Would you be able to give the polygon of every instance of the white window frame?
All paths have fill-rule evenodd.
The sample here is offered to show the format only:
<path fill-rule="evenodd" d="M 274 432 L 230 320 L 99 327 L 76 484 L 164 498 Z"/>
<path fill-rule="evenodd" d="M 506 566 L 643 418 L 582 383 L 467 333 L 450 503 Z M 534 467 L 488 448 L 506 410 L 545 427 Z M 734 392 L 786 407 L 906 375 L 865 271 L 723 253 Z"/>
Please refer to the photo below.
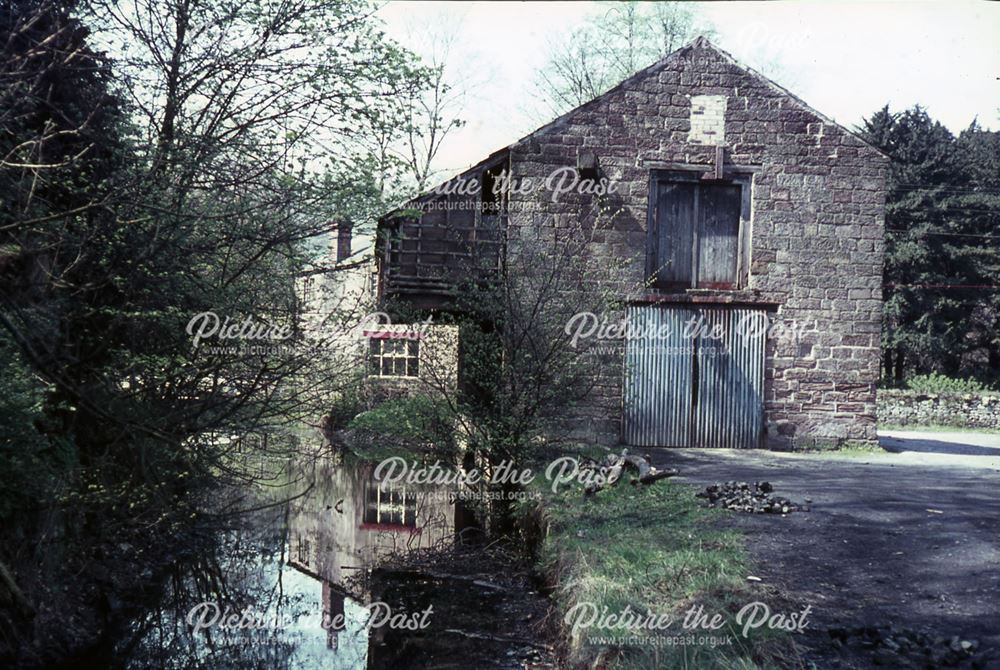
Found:
<path fill-rule="evenodd" d="M 370 337 L 369 342 L 368 356 L 369 368 L 369 376 L 383 378 L 419 378 L 420 340 L 411 338 L 382 338 Z M 389 360 L 391 364 L 387 368 L 386 364 Z M 402 367 L 402 375 L 397 371 Z"/>

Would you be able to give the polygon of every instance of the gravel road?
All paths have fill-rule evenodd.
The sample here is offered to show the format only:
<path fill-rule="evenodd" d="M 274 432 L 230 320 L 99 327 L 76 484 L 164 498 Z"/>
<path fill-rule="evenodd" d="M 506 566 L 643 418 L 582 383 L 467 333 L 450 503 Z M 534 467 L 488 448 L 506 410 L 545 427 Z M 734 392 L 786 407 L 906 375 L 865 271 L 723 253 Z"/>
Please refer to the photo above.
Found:
<path fill-rule="evenodd" d="M 778 494 L 799 502 L 810 500 L 810 511 L 782 516 L 732 513 L 729 522 L 746 534 L 756 576 L 783 592 L 791 604 L 813 605 L 812 623 L 800 640 L 804 658 L 821 668 L 867 668 L 893 664 L 892 656 L 878 646 L 838 645 L 831 640 L 829 629 L 891 625 L 944 638 L 977 641 L 980 649 L 963 667 L 1000 668 L 1000 435 L 927 432 L 891 432 L 880 436 L 884 452 L 846 456 L 790 454 L 758 450 L 649 449 L 656 467 L 675 466 L 682 472 L 678 480 L 702 486 L 719 481 L 770 481 Z"/>

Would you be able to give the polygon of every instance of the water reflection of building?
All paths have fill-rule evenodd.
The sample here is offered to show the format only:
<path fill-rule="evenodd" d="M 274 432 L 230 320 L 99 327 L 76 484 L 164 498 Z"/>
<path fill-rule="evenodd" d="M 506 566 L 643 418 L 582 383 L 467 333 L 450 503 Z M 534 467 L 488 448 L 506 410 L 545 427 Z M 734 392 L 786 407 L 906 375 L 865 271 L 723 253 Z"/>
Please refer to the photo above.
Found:
<path fill-rule="evenodd" d="M 371 598 L 365 576 L 392 557 L 423 549 L 451 545 L 458 531 L 468 525 L 468 515 L 454 503 L 446 489 L 380 484 L 374 480 L 373 466 L 351 467 L 322 463 L 316 467 L 314 488 L 306 495 L 291 503 L 289 522 L 289 564 L 322 583 L 324 616 L 330 620 L 352 609 L 351 604 L 367 604 Z M 330 628 L 326 646 L 335 650 L 338 645 L 338 632 Z"/>
<path fill-rule="evenodd" d="M 416 521 L 417 499 L 418 495 L 416 490 L 390 484 L 382 485 L 372 479 L 364 481 L 364 503 L 362 528 L 368 530 L 409 531 L 417 531 Z"/>

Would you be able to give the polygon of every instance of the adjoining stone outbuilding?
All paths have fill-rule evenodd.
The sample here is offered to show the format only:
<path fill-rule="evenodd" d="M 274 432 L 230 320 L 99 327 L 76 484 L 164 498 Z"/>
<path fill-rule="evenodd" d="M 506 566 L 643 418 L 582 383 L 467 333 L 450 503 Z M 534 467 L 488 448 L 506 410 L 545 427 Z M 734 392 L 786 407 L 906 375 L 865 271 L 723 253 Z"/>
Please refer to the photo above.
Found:
<path fill-rule="evenodd" d="M 621 286 L 629 332 L 673 332 L 664 341 L 631 334 L 574 421 L 583 436 L 604 443 L 642 446 L 807 447 L 876 440 L 876 392 L 882 312 L 883 214 L 887 158 L 855 135 L 701 37 L 596 98 L 489 157 L 456 179 L 473 177 L 483 186 L 479 194 L 431 192 L 381 219 L 377 255 L 379 296 L 431 311 L 445 307 L 459 277 L 473 267 L 486 274 L 498 267 L 512 238 L 510 212 L 531 210 L 538 225 L 577 213 L 596 196 L 577 193 L 558 199 L 539 189 L 497 193 L 491 187 L 499 179 L 544 181 L 557 171 L 571 170 L 577 178 L 611 186 L 619 213 L 592 251 L 623 262 L 628 276 Z M 682 333 L 691 321 L 704 324 L 717 335 Z M 660 356 L 665 345 L 682 354 Z"/>

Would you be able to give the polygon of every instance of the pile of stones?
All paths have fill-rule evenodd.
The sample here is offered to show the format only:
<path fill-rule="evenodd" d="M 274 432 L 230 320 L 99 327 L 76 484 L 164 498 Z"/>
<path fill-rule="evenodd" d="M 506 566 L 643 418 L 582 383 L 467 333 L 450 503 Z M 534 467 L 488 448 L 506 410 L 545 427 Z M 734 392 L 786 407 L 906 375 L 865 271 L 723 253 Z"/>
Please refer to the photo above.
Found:
<path fill-rule="evenodd" d="M 846 628 L 834 627 L 828 629 L 828 633 L 835 645 L 868 650 L 872 655 L 872 661 L 876 666 L 892 668 L 968 668 L 973 669 L 997 667 L 994 663 L 998 661 L 989 654 L 983 653 L 978 640 L 955 636 L 949 637 L 933 636 L 922 632 L 894 627 L 863 626 Z"/>
<path fill-rule="evenodd" d="M 787 514 L 794 511 L 809 511 L 808 506 L 801 505 L 783 497 L 773 495 L 773 486 L 768 482 L 743 482 L 732 481 L 710 485 L 703 491 L 696 494 L 698 497 L 707 499 L 707 507 L 714 508 L 721 508 L 748 513 L 758 513 Z"/>

